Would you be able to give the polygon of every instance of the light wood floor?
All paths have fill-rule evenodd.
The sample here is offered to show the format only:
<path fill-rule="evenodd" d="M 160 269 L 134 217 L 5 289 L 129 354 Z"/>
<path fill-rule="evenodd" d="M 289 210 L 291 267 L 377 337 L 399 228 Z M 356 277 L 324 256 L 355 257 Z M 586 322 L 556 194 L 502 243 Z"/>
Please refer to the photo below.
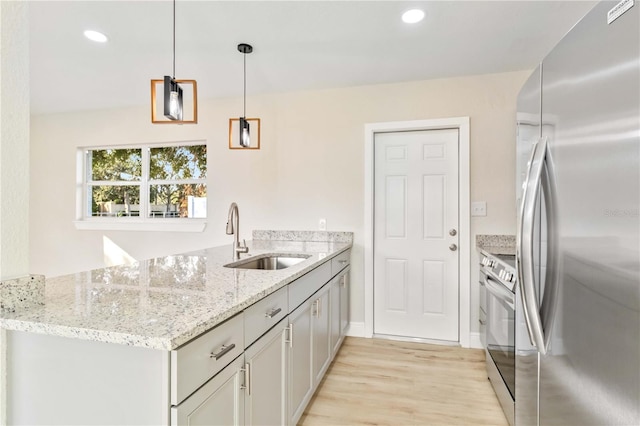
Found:
<path fill-rule="evenodd" d="M 486 375 L 484 351 L 480 350 L 427 344 L 347 337 L 343 345 L 299 423 L 306 426 L 319 425 L 325 426 L 338 425 L 494 425 L 509 426 Z"/>

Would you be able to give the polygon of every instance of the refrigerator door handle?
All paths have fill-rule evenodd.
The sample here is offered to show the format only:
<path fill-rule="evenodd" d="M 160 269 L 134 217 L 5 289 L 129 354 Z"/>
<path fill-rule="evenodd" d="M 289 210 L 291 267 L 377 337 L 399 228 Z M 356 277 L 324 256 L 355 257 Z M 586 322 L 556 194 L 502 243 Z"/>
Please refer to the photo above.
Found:
<path fill-rule="evenodd" d="M 556 210 L 555 175 L 552 167 L 553 162 L 548 149 L 545 158 L 541 181 L 541 190 L 543 190 L 545 204 L 546 218 L 547 243 L 546 248 L 546 269 L 544 290 L 541 296 L 540 310 L 539 311 L 545 336 L 545 347 L 549 352 L 550 348 L 549 345 L 556 314 L 558 302 L 559 283 L 559 267 L 557 253 L 557 237 L 556 226 L 557 214 Z"/>
<path fill-rule="evenodd" d="M 534 239 L 534 222 L 536 201 L 540 192 L 541 181 L 547 147 L 547 137 L 542 137 L 533 147 L 531 159 L 529 163 L 522 201 L 521 213 L 518 224 L 517 243 L 516 247 L 517 253 L 517 260 L 516 264 L 523 302 L 524 317 L 532 344 L 536 347 L 541 354 L 546 354 L 546 347 L 543 327 L 538 305 L 535 284 L 533 243 Z"/>
<path fill-rule="evenodd" d="M 527 168 L 523 185 L 523 191 L 521 200 L 520 213 L 517 224 L 516 241 L 516 270 L 518 282 L 522 294 L 525 285 L 522 270 L 522 236 L 525 206 L 528 198 L 530 175 L 531 177 L 531 167 L 540 141 L 540 137 L 532 146 L 532 149 L 529 160 L 527 164 Z M 527 309 L 527 305 L 523 303 L 523 314 L 531 343 L 535 345 L 530 323 L 530 316 Z M 524 294 L 522 298 L 524 302 Z"/>

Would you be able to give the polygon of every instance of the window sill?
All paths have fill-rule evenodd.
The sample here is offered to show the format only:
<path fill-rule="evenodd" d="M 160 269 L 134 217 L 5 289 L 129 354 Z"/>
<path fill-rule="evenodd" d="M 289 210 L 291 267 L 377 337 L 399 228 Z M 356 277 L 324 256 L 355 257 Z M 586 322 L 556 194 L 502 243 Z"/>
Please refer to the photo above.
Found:
<path fill-rule="evenodd" d="M 158 219 L 149 221 L 123 220 L 77 220 L 73 222 L 77 230 L 128 231 L 142 231 L 165 232 L 203 232 L 206 226 L 206 220 L 190 219 L 164 219 Z"/>

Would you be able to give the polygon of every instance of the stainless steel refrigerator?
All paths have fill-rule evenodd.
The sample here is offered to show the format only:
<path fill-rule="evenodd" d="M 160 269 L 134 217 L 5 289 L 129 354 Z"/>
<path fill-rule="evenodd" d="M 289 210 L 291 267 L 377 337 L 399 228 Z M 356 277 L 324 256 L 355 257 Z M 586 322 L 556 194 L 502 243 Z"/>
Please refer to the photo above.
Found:
<path fill-rule="evenodd" d="M 517 196 L 518 202 L 517 265 L 518 269 L 516 343 L 516 425 L 640 425 L 640 4 L 627 1 L 599 3 L 574 27 L 544 59 L 523 87 L 517 102 Z"/>

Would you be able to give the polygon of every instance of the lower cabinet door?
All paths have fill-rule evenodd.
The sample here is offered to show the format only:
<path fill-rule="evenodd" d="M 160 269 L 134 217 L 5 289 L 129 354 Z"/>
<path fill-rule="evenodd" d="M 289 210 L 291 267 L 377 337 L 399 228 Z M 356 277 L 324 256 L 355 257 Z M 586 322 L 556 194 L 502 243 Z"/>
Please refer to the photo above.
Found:
<path fill-rule="evenodd" d="M 195 426 L 214 425 L 244 425 L 244 400 L 245 396 L 244 385 L 244 356 L 242 355 L 235 360 L 179 405 L 171 408 L 171 425 L 191 425 Z"/>
<path fill-rule="evenodd" d="M 330 355 L 330 303 L 329 293 L 330 291 L 330 283 L 326 285 L 314 295 L 315 303 L 315 307 L 313 310 L 313 328 L 312 332 L 313 340 L 313 352 L 312 357 L 313 361 L 314 381 L 314 385 L 317 385 L 321 380 L 328 367 L 331 360 Z"/>
<path fill-rule="evenodd" d="M 341 276 L 339 280 L 340 284 L 340 293 L 341 291 L 340 300 L 340 335 L 342 339 L 345 336 L 349 323 L 350 283 L 350 267 L 347 267 Z"/>
<path fill-rule="evenodd" d="M 312 327 L 313 323 L 312 318 L 312 307 L 314 299 L 312 298 L 305 302 L 289 315 L 290 338 L 289 357 L 289 383 L 288 390 L 289 396 L 288 400 L 289 410 L 289 425 L 295 425 L 302 415 L 306 406 L 312 395 L 313 385 L 311 349 Z"/>
<path fill-rule="evenodd" d="M 333 279 L 330 284 L 330 298 L 331 302 L 330 307 L 330 315 L 331 319 L 330 330 L 331 331 L 330 336 L 331 351 L 332 357 L 338 351 L 341 340 L 342 330 L 340 318 L 341 312 L 341 305 L 340 301 L 341 297 L 341 289 L 340 285 L 342 281 L 342 276 L 338 276 Z"/>
<path fill-rule="evenodd" d="M 245 425 L 271 425 L 278 426 L 287 424 L 286 399 L 286 362 L 285 337 L 289 321 L 285 318 L 276 325 L 268 332 L 245 350 L 245 358 L 247 374 L 245 405 Z"/>

